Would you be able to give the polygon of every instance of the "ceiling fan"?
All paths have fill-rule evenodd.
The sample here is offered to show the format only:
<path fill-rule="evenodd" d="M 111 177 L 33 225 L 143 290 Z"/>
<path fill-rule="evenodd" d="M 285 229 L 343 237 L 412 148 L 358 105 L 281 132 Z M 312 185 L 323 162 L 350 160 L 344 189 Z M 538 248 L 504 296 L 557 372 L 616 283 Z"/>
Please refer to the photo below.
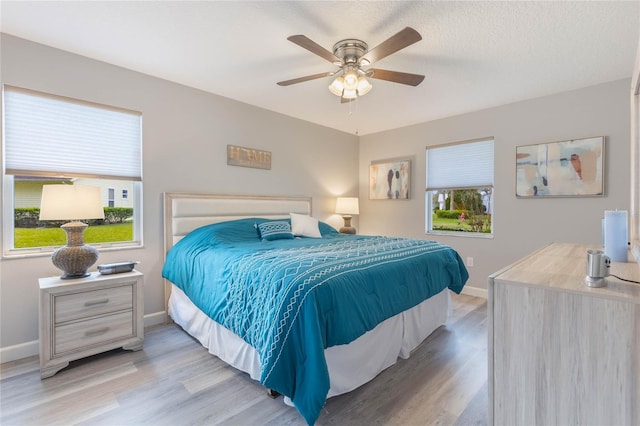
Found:
<path fill-rule="evenodd" d="M 364 69 L 365 67 L 421 40 L 421 36 L 414 28 L 406 27 L 377 46 L 370 50 L 364 41 L 356 39 L 347 39 L 337 42 L 333 47 L 333 53 L 322 47 L 304 35 L 293 35 L 286 39 L 306 49 L 339 67 L 336 71 L 315 74 L 278 82 L 281 87 L 330 76 L 337 76 L 328 88 L 334 94 L 340 97 L 342 102 L 349 102 L 369 92 L 373 86 L 366 78 L 379 79 L 412 86 L 418 86 L 426 76 L 395 71 L 372 68 Z"/>

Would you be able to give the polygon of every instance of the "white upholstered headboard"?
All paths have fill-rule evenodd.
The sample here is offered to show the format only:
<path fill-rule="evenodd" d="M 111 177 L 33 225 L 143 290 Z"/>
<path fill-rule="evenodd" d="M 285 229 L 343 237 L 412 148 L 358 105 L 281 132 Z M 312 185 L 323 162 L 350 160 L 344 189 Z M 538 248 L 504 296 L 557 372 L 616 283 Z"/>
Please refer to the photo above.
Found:
<path fill-rule="evenodd" d="M 242 195 L 222 195 L 206 194 L 172 193 L 163 193 L 164 203 L 164 252 L 165 256 L 170 248 L 188 233 L 197 228 L 208 224 L 250 217 L 260 217 L 272 219 L 286 218 L 292 213 L 312 215 L 311 197 L 246 196 Z M 171 289 L 170 281 L 165 280 L 165 306 L 166 308 Z"/>

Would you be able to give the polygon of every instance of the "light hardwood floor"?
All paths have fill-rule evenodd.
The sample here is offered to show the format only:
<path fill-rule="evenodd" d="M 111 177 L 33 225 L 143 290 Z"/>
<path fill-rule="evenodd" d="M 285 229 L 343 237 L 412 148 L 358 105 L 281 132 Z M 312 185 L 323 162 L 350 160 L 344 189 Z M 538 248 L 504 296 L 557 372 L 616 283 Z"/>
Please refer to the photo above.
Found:
<path fill-rule="evenodd" d="M 267 396 L 264 388 L 246 375 L 228 366 L 210 354 L 176 325 L 163 325 L 146 330 L 143 350 L 136 352 L 116 350 L 74 362 L 51 378 L 41 380 L 37 356 L 0 365 L 0 422 L 3 426 L 16 425 L 217 425 L 305 425 L 304 421 L 294 408 L 284 405 L 282 398 L 272 399 Z M 484 299 L 463 295 L 453 295 L 453 315 L 445 326 L 440 327 L 406 360 L 400 360 L 369 383 L 349 393 L 328 399 L 317 425 L 425 425 L 430 424 L 483 425 L 487 424 L 487 352 L 486 303 Z"/>

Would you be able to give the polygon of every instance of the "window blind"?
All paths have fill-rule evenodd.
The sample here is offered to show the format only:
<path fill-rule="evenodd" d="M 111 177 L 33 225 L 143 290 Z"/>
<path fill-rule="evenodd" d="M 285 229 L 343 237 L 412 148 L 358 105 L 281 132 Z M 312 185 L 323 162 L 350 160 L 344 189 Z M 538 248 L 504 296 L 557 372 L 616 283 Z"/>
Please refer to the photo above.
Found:
<path fill-rule="evenodd" d="M 5 173 L 9 175 L 71 177 L 95 177 L 141 181 L 141 113 L 57 96 L 10 86 L 4 86 L 4 99 Z"/>
<path fill-rule="evenodd" d="M 426 148 L 427 179 L 426 190 L 456 189 L 484 187 L 493 186 L 494 171 L 494 140 L 487 140 L 430 147 Z"/>

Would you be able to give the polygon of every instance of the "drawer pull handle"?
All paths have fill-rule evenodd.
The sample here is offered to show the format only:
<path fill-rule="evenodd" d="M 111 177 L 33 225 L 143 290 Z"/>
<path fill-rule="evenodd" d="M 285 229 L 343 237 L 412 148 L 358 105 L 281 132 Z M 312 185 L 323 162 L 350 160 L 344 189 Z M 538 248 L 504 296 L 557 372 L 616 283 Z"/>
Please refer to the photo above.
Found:
<path fill-rule="evenodd" d="M 108 297 L 104 299 L 102 299 L 91 301 L 89 301 L 85 302 L 85 307 L 89 307 L 98 305 L 107 304 L 109 301 Z"/>
<path fill-rule="evenodd" d="M 99 329 L 87 331 L 85 333 L 85 337 L 89 337 L 98 335 L 106 333 L 109 329 L 109 327 L 104 327 Z"/>

